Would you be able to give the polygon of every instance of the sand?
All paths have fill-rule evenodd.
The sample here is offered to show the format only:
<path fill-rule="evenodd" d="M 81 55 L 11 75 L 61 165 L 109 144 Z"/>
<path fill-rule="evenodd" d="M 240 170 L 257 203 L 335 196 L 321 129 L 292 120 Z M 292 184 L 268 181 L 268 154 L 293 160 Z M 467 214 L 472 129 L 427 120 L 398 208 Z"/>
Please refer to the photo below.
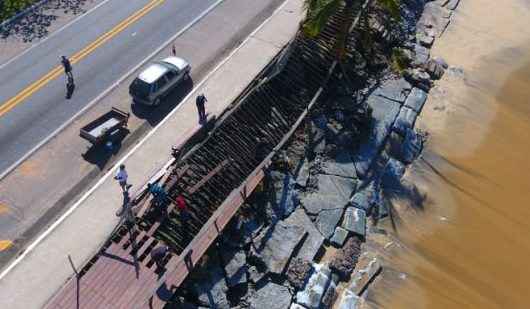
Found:
<path fill-rule="evenodd" d="M 432 91 L 418 125 L 422 129 L 430 133 L 429 143 L 422 159 L 418 160 L 407 174 L 407 179 L 416 183 L 427 197 L 422 210 L 396 204 L 399 217 L 396 235 L 401 246 L 389 251 L 385 258 L 387 270 L 374 286 L 375 292 L 368 297 L 373 307 L 396 308 L 530 308 L 530 83 L 530 1 L 512 0 L 462 0 L 457 13 L 444 36 L 436 42 L 432 55 L 442 57 L 452 66 L 462 68 L 465 73 L 461 76 L 456 69 L 448 72 Z"/>

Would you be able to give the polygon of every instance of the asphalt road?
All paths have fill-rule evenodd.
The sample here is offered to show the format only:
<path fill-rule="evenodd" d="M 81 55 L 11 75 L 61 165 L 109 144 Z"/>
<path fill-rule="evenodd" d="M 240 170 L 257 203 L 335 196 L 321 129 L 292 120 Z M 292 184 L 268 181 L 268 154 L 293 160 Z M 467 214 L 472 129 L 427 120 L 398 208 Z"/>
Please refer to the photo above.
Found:
<path fill-rule="evenodd" d="M 118 79 L 195 18 L 210 7 L 216 0 L 112 0 L 80 19 L 20 57 L 0 68 L 0 174 L 62 124 L 70 118 Z M 59 61 L 60 55 L 76 55 L 73 72 L 76 86 L 72 100 L 65 100 L 65 79 Z"/>
<path fill-rule="evenodd" d="M 173 42 L 178 54 L 188 60 L 192 66 L 191 79 L 168 95 L 158 108 L 141 108 L 132 105 L 127 87 L 139 71 L 134 72 L 106 95 L 99 100 L 9 174 L 0 180 L 0 268 L 22 250 L 31 239 L 35 237 L 81 195 L 129 149 L 155 126 L 173 109 L 179 105 L 183 97 L 215 67 L 281 4 L 284 0 L 225 0 L 217 6 L 190 28 L 177 37 Z M 61 123 L 59 119 L 67 119 L 103 90 L 83 90 L 88 85 L 94 89 L 106 89 L 122 75 L 112 72 L 116 68 L 125 66 L 124 73 L 159 48 L 161 43 L 146 43 L 142 55 L 128 65 L 112 65 L 140 52 L 135 48 L 136 38 L 140 32 L 150 32 L 143 29 L 157 29 L 156 23 L 167 19 L 160 16 L 147 23 L 151 25 L 145 28 L 142 24 L 131 24 L 131 29 L 124 30 L 74 65 L 74 71 L 78 84 L 73 100 L 65 101 L 64 77 L 57 58 L 53 55 L 49 69 L 59 68 L 58 76 L 0 118 L 0 125 L 11 130 L 11 139 L 18 139 L 18 132 L 12 129 L 5 120 L 20 113 L 18 120 L 27 118 L 26 123 L 39 123 L 39 117 L 55 120 L 56 125 L 49 125 L 46 121 L 33 132 L 41 132 L 41 136 L 48 136 L 44 129 L 53 130 Z M 112 107 L 117 107 L 131 113 L 128 128 L 130 133 L 117 137 L 114 151 L 108 151 L 103 147 L 87 148 L 88 142 L 79 138 L 79 128 L 107 111 Z M 36 115 L 37 121 L 19 111 L 32 103 L 38 105 L 48 103 L 48 107 L 42 106 L 37 113 L 29 112 Z M 18 141 L 11 141 L 9 136 L 4 136 L 0 145 L 2 159 L 6 151 L 3 143 L 17 146 Z M 174 26 L 164 39 L 154 35 L 159 42 L 164 42 L 183 29 Z M 170 47 L 166 47 L 153 55 L 153 59 L 160 59 L 170 54 Z M 100 77 L 95 67 L 96 63 L 108 74 L 115 74 L 113 79 Z M 185 132 L 175 132 L 175 141 L 167 140 L 167 155 L 169 159 L 171 145 Z M 122 50 L 120 55 L 106 57 L 106 48 Z M 164 6 L 153 9 L 136 22 L 140 23 Z M 60 118 L 56 114 L 74 104 L 79 104 Z M 47 91 L 57 98 L 57 102 L 42 96 Z M 135 186 L 139 186 L 144 179 L 131 179 Z M 23 131 L 19 135 L 32 137 L 30 132 Z M 102 29 L 100 33 L 111 30 L 119 20 L 107 29 Z M 124 42 L 116 41 L 126 32 Z M 92 46 L 94 41 L 87 40 L 85 46 Z M 209 7 L 213 3 L 204 1 L 204 7 Z M 188 22 L 197 17 L 192 15 L 187 17 Z M 37 80 L 42 77 L 42 71 L 40 76 L 36 75 L 33 80 Z M 62 34 L 57 32 L 50 41 Z M 83 93 L 86 99 L 78 101 Z M 97 9 L 105 9 L 107 3 Z M 113 3 L 123 0 L 108 0 Z M 86 84 L 80 84 L 80 80 L 85 80 Z M 3 69 L 0 65 L 0 75 Z"/>

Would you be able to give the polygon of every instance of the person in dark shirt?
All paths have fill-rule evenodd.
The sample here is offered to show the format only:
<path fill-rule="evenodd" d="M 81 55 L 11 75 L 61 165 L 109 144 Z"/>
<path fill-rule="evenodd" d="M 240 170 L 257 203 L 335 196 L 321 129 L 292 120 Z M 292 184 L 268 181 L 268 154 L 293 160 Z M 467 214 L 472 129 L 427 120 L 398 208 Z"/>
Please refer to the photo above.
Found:
<path fill-rule="evenodd" d="M 198 112 L 199 118 L 199 123 L 204 123 L 206 120 L 205 104 L 207 101 L 207 100 L 204 94 L 200 94 L 196 99 L 196 104 Z"/>
<path fill-rule="evenodd" d="M 151 255 L 151 259 L 155 262 L 158 267 L 163 267 L 163 261 L 169 251 L 169 247 L 166 245 L 161 243 L 161 244 L 153 249 L 150 254 Z"/>
<path fill-rule="evenodd" d="M 71 64 L 69 60 L 66 56 L 61 56 L 61 62 L 62 64 L 66 75 L 73 80 L 72 68 Z"/>

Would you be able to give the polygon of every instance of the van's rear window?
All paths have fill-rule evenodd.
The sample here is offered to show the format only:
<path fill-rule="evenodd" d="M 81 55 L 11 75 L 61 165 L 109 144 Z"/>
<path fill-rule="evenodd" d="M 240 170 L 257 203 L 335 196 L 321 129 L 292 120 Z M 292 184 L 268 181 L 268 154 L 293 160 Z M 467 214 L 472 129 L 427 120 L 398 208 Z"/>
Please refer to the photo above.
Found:
<path fill-rule="evenodd" d="M 136 78 L 133 82 L 130 87 L 131 93 L 132 93 L 136 96 L 143 98 L 147 98 L 150 93 L 150 90 L 152 85 L 147 83 L 140 79 Z"/>

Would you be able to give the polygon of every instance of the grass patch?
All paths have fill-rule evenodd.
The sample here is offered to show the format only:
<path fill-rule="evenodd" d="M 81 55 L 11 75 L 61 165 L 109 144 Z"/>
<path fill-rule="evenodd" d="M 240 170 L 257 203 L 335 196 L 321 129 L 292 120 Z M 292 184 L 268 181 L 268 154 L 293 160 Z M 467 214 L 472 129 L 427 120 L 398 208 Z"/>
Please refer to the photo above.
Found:
<path fill-rule="evenodd" d="M 28 7 L 35 3 L 38 0 L 0 0 L 0 22 L 2 22 L 15 15 L 15 14 Z"/>
<path fill-rule="evenodd" d="M 410 64 L 410 60 L 402 49 L 398 48 L 394 48 L 392 51 L 391 59 L 390 64 L 390 68 L 395 72 L 402 75 L 407 68 L 409 68 Z"/>

